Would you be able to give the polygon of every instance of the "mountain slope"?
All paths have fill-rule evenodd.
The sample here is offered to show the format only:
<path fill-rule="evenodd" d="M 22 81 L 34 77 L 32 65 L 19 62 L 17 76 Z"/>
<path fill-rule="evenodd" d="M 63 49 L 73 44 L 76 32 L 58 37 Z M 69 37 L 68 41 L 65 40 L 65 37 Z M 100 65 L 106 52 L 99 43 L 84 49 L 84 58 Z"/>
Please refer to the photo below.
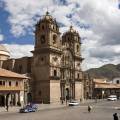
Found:
<path fill-rule="evenodd" d="M 120 64 L 116 65 L 110 64 L 106 64 L 108 65 L 105 65 L 99 68 L 93 68 L 86 71 L 86 72 L 90 74 L 91 77 L 96 78 L 106 78 L 110 80 L 116 77 L 120 77 Z"/>

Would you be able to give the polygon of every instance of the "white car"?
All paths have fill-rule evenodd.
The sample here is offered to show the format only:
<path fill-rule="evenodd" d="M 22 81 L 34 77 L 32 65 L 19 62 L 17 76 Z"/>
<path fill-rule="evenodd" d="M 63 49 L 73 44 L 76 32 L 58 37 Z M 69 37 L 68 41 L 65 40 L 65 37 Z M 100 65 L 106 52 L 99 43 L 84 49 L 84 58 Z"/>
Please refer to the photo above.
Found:
<path fill-rule="evenodd" d="M 117 96 L 115 95 L 110 95 L 107 99 L 107 100 L 112 101 L 116 101 L 117 100 Z"/>
<path fill-rule="evenodd" d="M 70 103 L 69 101 L 69 106 L 78 106 L 79 104 L 79 102 L 75 101 L 71 101 Z"/>

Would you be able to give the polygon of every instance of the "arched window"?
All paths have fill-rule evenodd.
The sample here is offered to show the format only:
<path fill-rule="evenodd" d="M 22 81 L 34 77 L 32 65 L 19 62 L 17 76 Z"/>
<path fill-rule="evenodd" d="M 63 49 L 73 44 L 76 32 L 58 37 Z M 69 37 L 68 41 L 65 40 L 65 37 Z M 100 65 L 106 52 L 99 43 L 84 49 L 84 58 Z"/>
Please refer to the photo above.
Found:
<path fill-rule="evenodd" d="M 16 81 L 16 86 L 18 86 L 18 81 Z"/>
<path fill-rule="evenodd" d="M 41 44 L 44 44 L 45 42 L 45 35 L 42 35 L 40 39 L 41 40 Z"/>
<path fill-rule="evenodd" d="M 53 35 L 53 44 L 56 44 L 57 38 L 57 36 L 55 35 Z"/>
<path fill-rule="evenodd" d="M 115 82 L 118 84 L 120 84 L 120 81 L 118 80 Z"/>
<path fill-rule="evenodd" d="M 11 81 L 9 81 L 9 86 L 11 86 Z"/>
<path fill-rule="evenodd" d="M 54 76 L 57 76 L 57 70 L 54 70 Z"/>
<path fill-rule="evenodd" d="M 45 27 L 43 26 L 45 25 L 42 25 L 42 29 L 43 31 Z"/>

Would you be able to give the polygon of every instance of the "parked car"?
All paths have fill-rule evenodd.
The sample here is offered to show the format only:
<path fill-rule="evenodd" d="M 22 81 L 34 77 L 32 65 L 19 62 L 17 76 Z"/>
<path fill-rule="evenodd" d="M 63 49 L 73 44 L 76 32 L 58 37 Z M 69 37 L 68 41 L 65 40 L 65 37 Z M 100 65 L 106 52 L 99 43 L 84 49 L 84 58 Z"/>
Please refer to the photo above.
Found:
<path fill-rule="evenodd" d="M 38 109 L 36 104 L 29 104 L 31 105 L 27 105 L 19 110 L 20 113 L 25 113 L 32 112 L 36 112 L 37 110 Z"/>
<path fill-rule="evenodd" d="M 79 104 L 79 102 L 75 101 L 71 101 L 70 103 L 69 101 L 69 106 L 78 106 Z"/>
<path fill-rule="evenodd" d="M 117 100 L 117 96 L 115 95 L 110 95 L 107 99 L 107 100 L 112 101 L 116 101 Z"/>

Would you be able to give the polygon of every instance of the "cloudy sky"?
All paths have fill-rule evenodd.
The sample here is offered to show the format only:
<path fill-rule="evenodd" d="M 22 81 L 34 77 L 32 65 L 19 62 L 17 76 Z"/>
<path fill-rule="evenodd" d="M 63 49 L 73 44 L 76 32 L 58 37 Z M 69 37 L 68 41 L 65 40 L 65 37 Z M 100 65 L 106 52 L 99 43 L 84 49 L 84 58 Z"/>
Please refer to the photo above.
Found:
<path fill-rule="evenodd" d="M 82 65 L 83 70 L 85 70 L 91 68 L 98 67 L 105 64 L 112 63 L 116 64 L 120 63 L 120 16 L 119 1 L 117 0 L 0 0 L 0 43 L 5 45 L 7 47 L 11 54 L 11 58 L 17 58 L 25 56 L 29 56 L 33 55 L 29 52 L 34 49 L 34 35 L 33 33 L 35 24 L 46 11 L 48 10 L 52 16 L 56 19 L 60 26 L 60 32 L 62 33 L 69 29 L 69 26 L 72 24 L 74 27 L 79 33 L 82 39 L 82 55 L 85 59 Z"/>

